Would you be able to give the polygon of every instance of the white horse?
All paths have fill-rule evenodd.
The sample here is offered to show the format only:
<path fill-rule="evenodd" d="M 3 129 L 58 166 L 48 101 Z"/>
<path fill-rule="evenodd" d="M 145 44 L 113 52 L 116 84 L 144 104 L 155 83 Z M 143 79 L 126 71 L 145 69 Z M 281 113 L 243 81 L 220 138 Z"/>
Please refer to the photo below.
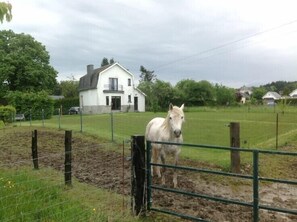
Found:
<path fill-rule="evenodd" d="M 146 131 L 145 135 L 147 140 L 152 141 L 172 142 L 179 143 L 183 143 L 182 130 L 182 125 L 185 120 L 184 115 L 183 108 L 184 110 L 184 104 L 180 107 L 174 106 L 170 103 L 168 114 L 166 118 L 157 117 L 151 120 L 146 127 Z M 164 165 L 165 163 L 165 158 L 167 154 L 173 155 L 175 159 L 175 165 L 177 165 L 178 161 L 179 154 L 181 150 L 180 146 L 175 145 L 171 145 L 157 144 L 152 143 L 152 158 L 151 162 L 161 164 L 161 160 Z M 160 167 L 156 166 L 155 171 L 159 178 L 162 177 L 161 179 L 163 186 L 165 183 L 164 171 L 161 177 Z M 176 189 L 177 186 L 177 175 L 174 169 L 173 180 L 173 184 Z M 152 176 L 153 174 L 153 166 L 152 168 Z"/>

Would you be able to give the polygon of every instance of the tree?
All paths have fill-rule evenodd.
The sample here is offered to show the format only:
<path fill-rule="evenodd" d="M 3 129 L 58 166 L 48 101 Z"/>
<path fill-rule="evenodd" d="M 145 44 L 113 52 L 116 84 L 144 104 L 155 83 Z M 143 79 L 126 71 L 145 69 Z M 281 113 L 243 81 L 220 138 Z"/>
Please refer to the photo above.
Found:
<path fill-rule="evenodd" d="M 65 80 L 67 81 L 62 81 L 59 83 L 61 91 L 61 96 L 62 94 L 65 98 L 69 98 L 78 97 L 78 90 L 79 82 L 75 80 Z"/>
<path fill-rule="evenodd" d="M 141 73 L 140 78 L 140 82 L 153 82 L 156 78 L 156 74 L 155 76 L 154 71 L 147 70 L 144 66 L 140 66 L 140 71 Z"/>
<path fill-rule="evenodd" d="M 114 58 L 111 58 L 109 62 L 109 64 L 114 64 L 115 63 Z"/>
<path fill-rule="evenodd" d="M 263 87 L 257 87 L 253 89 L 252 97 L 251 99 L 252 101 L 250 102 L 260 104 L 262 103 L 262 98 L 265 94 L 268 91 Z"/>
<path fill-rule="evenodd" d="M 225 86 L 216 84 L 215 89 L 216 87 L 216 104 L 219 105 L 231 105 L 235 103 L 236 101 L 236 94 L 235 89 L 229 88 Z"/>
<path fill-rule="evenodd" d="M 9 90 L 12 91 L 28 91 L 35 92 L 44 90 L 50 93 L 55 88 L 56 82 L 57 71 L 49 64 L 50 60 L 49 54 L 41 43 L 35 40 L 32 36 L 24 34 L 15 34 L 12 30 L 7 31 L 5 30 L 0 32 L 0 90 L 5 93 Z"/>
<path fill-rule="evenodd" d="M 10 3 L 0 2 L 0 20 L 2 24 L 4 20 L 4 18 L 7 22 L 11 21 L 12 17 L 12 5 Z"/>
<path fill-rule="evenodd" d="M 107 58 L 105 56 L 102 60 L 101 65 L 101 67 L 108 65 L 109 65 L 109 62 Z"/>
<path fill-rule="evenodd" d="M 109 61 L 108 58 L 104 57 L 102 60 L 101 65 L 101 67 L 108 65 L 114 64 L 115 63 L 114 58 L 111 58 Z"/>
<path fill-rule="evenodd" d="M 188 105 L 189 106 L 194 105 L 192 106 L 203 105 L 208 105 L 208 104 L 213 102 L 214 101 L 215 91 L 213 85 L 209 83 L 209 82 L 205 80 L 198 82 L 197 82 L 193 80 L 186 79 L 188 80 L 183 80 L 179 82 L 176 84 L 176 88 L 181 92 L 182 92 L 182 96 L 185 101 Z"/>

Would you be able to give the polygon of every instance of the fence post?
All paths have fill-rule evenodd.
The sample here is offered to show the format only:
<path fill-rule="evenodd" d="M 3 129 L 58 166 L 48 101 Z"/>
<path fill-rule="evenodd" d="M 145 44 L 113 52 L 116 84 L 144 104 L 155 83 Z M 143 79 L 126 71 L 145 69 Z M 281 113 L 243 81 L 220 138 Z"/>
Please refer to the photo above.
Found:
<path fill-rule="evenodd" d="M 44 128 L 44 109 L 42 109 L 42 125 Z"/>
<path fill-rule="evenodd" d="M 82 110 L 80 107 L 80 131 L 82 134 L 83 130 L 83 121 L 82 114 Z"/>
<path fill-rule="evenodd" d="M 59 113 L 58 120 L 58 126 L 60 131 L 61 127 L 61 110 L 59 107 L 58 112 L 59 112 L 58 115 Z"/>
<path fill-rule="evenodd" d="M 71 186 L 72 184 L 72 175 L 71 162 L 72 142 L 72 131 L 65 131 L 65 165 L 65 170 L 64 174 L 65 178 L 65 185 L 67 185 Z"/>
<path fill-rule="evenodd" d="M 113 112 L 111 111 L 110 115 L 111 113 L 111 137 L 113 143 L 114 141 L 114 123 Z"/>
<path fill-rule="evenodd" d="M 32 131 L 32 157 L 34 168 L 35 169 L 39 169 L 38 163 L 38 159 L 37 144 L 37 130 L 33 130 L 35 131 Z"/>
<path fill-rule="evenodd" d="M 240 146 L 240 124 L 237 122 L 231 122 L 230 125 L 230 146 L 233 147 L 239 148 Z M 231 172 L 236 173 L 240 173 L 240 153 L 241 152 L 232 150 L 231 153 Z"/>
<path fill-rule="evenodd" d="M 254 151 L 253 154 L 253 222 L 258 222 L 259 220 L 259 163 L 258 161 L 259 157 L 259 153 L 258 151 Z"/>
<path fill-rule="evenodd" d="M 276 151 L 278 148 L 278 136 L 279 122 L 279 116 L 277 112 L 276 117 Z"/>
<path fill-rule="evenodd" d="M 146 161 L 147 173 L 146 178 L 147 180 L 146 187 L 147 185 L 146 190 L 147 210 L 150 211 L 152 203 L 151 194 L 151 184 L 152 180 L 151 169 L 151 164 L 150 166 L 151 160 L 151 152 L 152 146 L 150 141 L 147 141 L 146 144 Z"/>
<path fill-rule="evenodd" d="M 145 202 L 146 204 L 145 197 L 145 141 L 144 136 L 136 135 L 131 136 L 132 141 L 131 145 L 132 167 L 132 173 L 131 177 L 132 183 L 131 191 L 132 199 L 131 205 L 133 214 L 136 215 L 143 214 L 145 211 Z"/>
<path fill-rule="evenodd" d="M 30 126 L 32 126 L 32 113 L 30 108 L 30 115 L 29 113 L 30 117 L 29 116 L 30 119 Z"/>

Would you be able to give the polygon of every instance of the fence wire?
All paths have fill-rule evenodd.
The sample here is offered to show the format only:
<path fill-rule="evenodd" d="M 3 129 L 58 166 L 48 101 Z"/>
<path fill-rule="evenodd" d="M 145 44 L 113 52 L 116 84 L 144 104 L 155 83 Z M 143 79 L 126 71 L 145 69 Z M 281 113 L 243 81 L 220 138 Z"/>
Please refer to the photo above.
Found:
<path fill-rule="evenodd" d="M 91 207 L 77 202 L 88 202 L 87 197 L 81 197 L 80 201 L 68 196 L 72 189 L 65 189 L 63 173 L 64 171 L 64 135 L 62 131 L 53 132 L 45 130 L 38 130 L 38 152 L 39 170 L 33 170 L 33 164 L 31 154 L 31 136 L 30 127 L 27 130 L 21 133 L 10 131 L 11 136 L 26 137 L 26 140 L 21 140 L 22 145 L 15 147 L 17 142 L 13 143 L 1 144 L 0 149 L 1 153 L 0 162 L 0 221 L 27 221 L 38 220 L 38 218 L 45 218 L 57 221 L 98 221 L 107 220 L 106 216 L 111 218 L 119 216 L 113 215 L 113 211 L 126 211 L 130 204 L 130 198 L 127 197 L 130 191 L 130 169 L 129 154 L 130 156 L 129 144 L 123 142 L 122 146 L 108 142 L 99 143 L 98 140 L 85 143 L 81 135 L 72 137 L 72 174 L 74 178 L 73 190 L 78 185 L 78 181 L 88 184 L 95 189 L 103 189 L 106 194 L 100 194 L 108 204 L 107 209 L 109 216 L 104 215 L 99 208 L 102 201 L 99 196 L 97 202 Z M 10 213 L 12 208 L 14 213 Z"/>

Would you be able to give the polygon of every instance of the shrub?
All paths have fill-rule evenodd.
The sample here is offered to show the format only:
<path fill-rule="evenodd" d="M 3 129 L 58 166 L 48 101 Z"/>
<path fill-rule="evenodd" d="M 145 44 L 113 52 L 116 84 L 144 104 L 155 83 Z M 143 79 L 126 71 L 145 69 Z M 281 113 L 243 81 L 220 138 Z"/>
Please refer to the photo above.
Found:
<path fill-rule="evenodd" d="M 40 119 L 44 118 L 48 119 L 52 116 L 54 108 L 53 103 L 53 101 L 48 95 L 45 91 L 35 92 L 25 92 L 16 91 L 12 92 L 8 92 L 10 93 L 6 96 L 7 99 L 9 104 L 14 106 L 16 109 L 17 113 L 21 113 L 25 114 L 26 119 L 30 119 L 30 114 L 32 119 Z"/>
<path fill-rule="evenodd" d="M 6 106 L 0 106 L 0 127 L 1 125 L 1 121 L 5 123 L 6 122 L 12 122 L 14 117 L 16 113 L 16 109 L 12 106 L 8 106 L 10 105 Z"/>
<path fill-rule="evenodd" d="M 56 100 L 54 102 L 54 106 L 55 110 L 57 110 L 61 108 L 62 105 L 62 113 L 64 114 L 68 114 L 68 109 L 69 111 L 70 107 L 78 107 L 79 105 L 79 98 L 77 97 L 73 97 L 75 98 L 67 98 Z"/>

